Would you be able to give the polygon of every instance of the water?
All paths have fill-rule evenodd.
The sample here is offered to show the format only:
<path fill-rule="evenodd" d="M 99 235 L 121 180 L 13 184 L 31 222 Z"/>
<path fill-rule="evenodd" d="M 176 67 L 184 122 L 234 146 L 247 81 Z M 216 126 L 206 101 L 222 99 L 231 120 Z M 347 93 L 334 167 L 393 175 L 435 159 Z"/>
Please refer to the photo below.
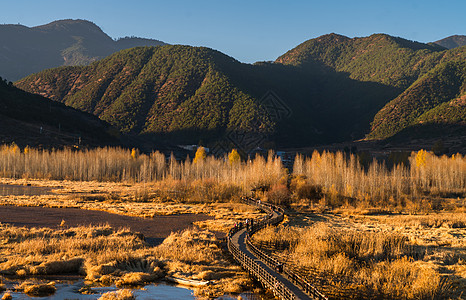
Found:
<path fill-rule="evenodd" d="M 0 278 L 8 289 L 14 300 L 33 299 L 54 299 L 58 300 L 67 299 L 85 299 L 83 300 L 97 299 L 106 292 L 119 290 L 115 286 L 109 287 L 94 287 L 90 289 L 95 293 L 87 296 L 78 292 L 84 285 L 83 279 L 77 280 L 57 280 L 55 285 L 57 289 L 56 294 L 46 297 L 32 297 L 20 292 L 13 292 L 15 286 L 21 284 L 21 282 L 15 281 L 9 281 L 4 278 Z M 134 289 L 133 293 L 138 300 L 177 299 L 196 299 L 193 294 L 193 291 L 185 287 L 163 284 L 153 284 L 145 286 L 141 289 Z M 9 195 L 20 196 L 24 195 L 29 196 L 43 195 L 52 194 L 51 188 L 19 185 L 12 185 L 0 184 L 0 196 L 7 196 Z M 255 300 L 264 298 L 260 296 L 249 292 L 241 294 L 242 299 Z M 226 295 L 217 299 L 221 300 L 230 300 L 237 299 L 237 296 L 232 296 Z M 27 225 L 32 222 L 36 226 L 44 225 L 34 223 L 30 217 L 21 219 L 29 220 Z M 54 224 L 67 217 L 62 216 L 57 216 Z M 186 218 L 186 216 L 168 216 L 167 218 Z M 47 220 L 44 216 L 44 212 L 39 214 L 42 221 Z M 61 209 L 66 211 L 68 216 L 71 210 L 81 211 L 80 210 L 66 209 Z M 17 207 L 10 207 L 19 210 L 29 208 Z M 34 208 L 51 211 L 54 209 L 46 208 Z M 44 280 L 36 279 L 32 281 L 45 282 Z M 166 233 L 164 232 L 159 239 L 162 240 Z M 169 221 L 173 222 L 173 220 L 163 220 L 165 224 Z M 101 223 L 102 221 L 102 216 L 98 216 Z M 138 228 L 140 232 L 147 233 L 139 228 Z M 179 226 L 185 227 L 185 224 L 179 224 Z M 151 221 L 146 219 L 140 219 L 144 221 Z M 17 212 L 11 215 L 17 216 Z M 118 219 L 126 217 L 119 216 Z M 7 208 L 3 206 L 3 211 Z M 88 215 L 92 213 L 84 212 Z M 192 220 L 188 220 L 191 225 Z M 161 226 L 154 226 L 156 228 Z M 83 221 L 81 216 L 80 220 Z"/>
<path fill-rule="evenodd" d="M 45 299 L 56 300 L 70 299 L 83 300 L 92 300 L 100 298 L 104 293 L 116 291 L 119 289 L 114 286 L 106 287 L 94 287 L 90 289 L 95 293 L 93 294 L 87 295 L 79 293 L 79 291 L 84 285 L 84 280 L 72 281 L 56 281 L 55 287 L 57 288 L 56 294 L 46 297 L 32 297 L 20 292 L 12 292 L 15 286 L 20 284 L 20 282 L 10 281 L 4 279 L 4 282 L 14 300 L 36 299 L 39 300 Z M 134 296 L 139 300 L 161 300 L 196 299 L 193 294 L 193 291 L 186 287 L 170 285 L 163 283 L 157 283 L 155 284 L 147 285 L 142 288 L 132 290 Z M 251 293 L 244 293 L 240 295 L 244 299 L 253 300 L 264 299 L 258 295 Z M 216 299 L 221 300 L 233 300 L 237 299 L 237 296 L 233 296 L 226 295 Z M 46 282 L 35 278 L 34 282 Z"/>
<path fill-rule="evenodd" d="M 31 196 L 42 195 L 51 194 L 51 188 L 47 187 L 26 186 L 22 185 L 14 185 L 0 184 L 0 196 L 7 196 L 11 195 L 18 196 L 24 195 Z"/>
<path fill-rule="evenodd" d="M 103 294 L 107 292 L 112 292 L 117 290 L 116 286 L 106 287 L 94 287 L 90 289 L 95 293 L 93 294 L 87 295 L 79 293 L 79 290 L 84 286 L 84 282 L 82 280 L 74 282 L 59 282 L 55 285 L 57 289 L 56 293 L 47 297 L 31 297 L 23 293 L 10 291 L 10 293 L 15 300 L 31 299 L 47 299 L 56 300 L 71 299 L 86 300 L 97 299 Z M 193 291 L 186 288 L 164 284 L 153 284 L 145 286 L 141 289 L 134 289 L 133 294 L 138 300 L 165 299 L 196 299 L 193 294 Z M 15 285 L 20 283 L 6 282 L 5 283 L 8 289 L 13 289 Z"/>

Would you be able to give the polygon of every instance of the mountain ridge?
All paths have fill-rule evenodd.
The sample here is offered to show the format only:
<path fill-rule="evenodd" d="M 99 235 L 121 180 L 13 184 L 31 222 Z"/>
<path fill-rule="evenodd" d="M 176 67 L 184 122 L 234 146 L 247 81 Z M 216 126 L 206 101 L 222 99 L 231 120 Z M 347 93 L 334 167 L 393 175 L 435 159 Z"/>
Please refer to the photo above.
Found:
<path fill-rule="evenodd" d="M 453 35 L 451 36 L 450 36 L 434 42 L 433 43 L 444 47 L 448 49 L 453 49 L 459 47 L 465 46 L 466 44 L 466 35 Z"/>
<path fill-rule="evenodd" d="M 460 103 L 463 80 L 463 71 L 451 73 L 441 65 L 462 70 L 460 66 L 466 57 L 466 48 L 446 49 L 437 45 L 429 45 L 383 34 L 375 34 L 368 37 L 350 38 L 335 33 L 306 41 L 281 56 L 274 62 L 244 64 L 218 51 L 203 47 L 181 46 L 141 47 L 120 51 L 87 66 L 65 67 L 43 71 L 16 82 L 17 86 L 30 92 L 38 93 L 81 110 L 92 113 L 109 122 L 125 133 L 160 139 L 174 139 L 178 142 L 216 141 L 220 138 L 230 138 L 229 132 L 239 131 L 256 134 L 255 140 L 267 139 L 282 147 L 295 147 L 360 139 L 385 139 L 403 132 L 410 132 L 409 128 L 448 124 L 463 127 L 463 106 L 453 104 Z M 267 111 L 267 98 L 263 95 L 273 95 L 272 104 L 290 113 L 285 117 L 273 117 L 275 112 Z M 443 84 L 436 95 L 426 97 L 432 89 L 432 80 Z M 446 122 L 435 117 L 436 112 L 441 113 Z"/>
<path fill-rule="evenodd" d="M 0 117 L 2 121 L 0 125 L 0 141 L 3 143 L 9 143 L 14 142 L 23 147 L 27 145 L 32 146 L 48 148 L 55 147 L 60 147 L 64 145 L 85 146 L 94 146 L 115 145 L 119 144 L 118 131 L 107 123 L 99 119 L 94 116 L 56 102 L 35 94 L 28 93 L 17 88 L 0 78 Z"/>
<path fill-rule="evenodd" d="M 33 27 L 29 27 L 22 25 L 0 25 L 0 64 L 1 76 L 11 81 L 15 81 L 28 75 L 50 68 L 65 65 L 85 65 L 105 57 L 124 48 L 129 48 L 142 45 L 151 46 L 165 45 L 161 41 L 149 39 L 127 37 L 115 41 L 105 33 L 95 23 L 85 20 L 66 19 L 56 21 L 46 24 Z"/>

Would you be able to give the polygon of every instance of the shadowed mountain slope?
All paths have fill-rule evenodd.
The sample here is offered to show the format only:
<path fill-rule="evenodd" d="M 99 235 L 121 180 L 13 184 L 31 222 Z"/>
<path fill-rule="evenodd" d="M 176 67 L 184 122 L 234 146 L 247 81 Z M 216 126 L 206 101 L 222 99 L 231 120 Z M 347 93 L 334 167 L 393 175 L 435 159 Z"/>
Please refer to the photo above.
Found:
<path fill-rule="evenodd" d="M 22 25 L 0 25 L 0 76 L 12 81 L 17 80 L 27 75 L 41 71 L 45 69 L 65 65 L 86 65 L 120 50 L 137 46 L 154 46 L 163 45 L 165 43 L 155 40 L 136 38 L 125 38 L 115 41 L 102 31 L 98 26 L 91 22 L 83 20 L 60 20 L 44 25 L 30 28 Z"/>

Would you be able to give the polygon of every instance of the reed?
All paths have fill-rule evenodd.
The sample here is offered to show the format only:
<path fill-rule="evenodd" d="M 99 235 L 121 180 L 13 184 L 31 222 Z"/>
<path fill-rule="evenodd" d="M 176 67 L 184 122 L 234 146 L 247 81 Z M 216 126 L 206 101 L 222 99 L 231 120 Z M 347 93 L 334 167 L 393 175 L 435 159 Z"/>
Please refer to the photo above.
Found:
<path fill-rule="evenodd" d="M 323 223 L 318 223 L 307 228 L 287 227 L 268 227 L 255 234 L 252 242 L 263 242 L 286 241 L 290 247 L 280 255 L 291 266 L 315 284 L 332 299 L 355 297 L 365 299 L 377 298 L 388 299 L 432 299 L 444 296 L 448 291 L 449 285 L 443 280 L 438 272 L 431 268 L 420 266 L 417 260 L 422 258 L 422 254 L 410 245 L 406 237 L 398 233 L 356 231 L 348 230 L 334 229 Z"/>
<path fill-rule="evenodd" d="M 280 159 L 271 155 L 266 159 L 260 156 L 246 162 L 239 162 L 231 163 L 227 157 L 219 159 L 211 156 L 197 158 L 196 160 L 187 159 L 183 161 L 177 161 L 173 155 L 167 159 L 163 153 L 155 152 L 148 155 L 125 149 L 108 147 L 78 151 L 72 149 L 54 150 L 40 150 L 26 147 L 22 152 L 16 145 L 2 145 L 0 149 L 0 176 L 12 178 L 29 178 L 86 181 L 146 182 L 159 182 L 167 180 L 171 180 L 177 183 L 179 189 L 190 186 L 194 188 L 202 197 L 214 193 L 236 194 L 240 191 L 248 191 L 257 186 L 270 186 L 277 182 L 284 176 L 285 172 Z M 211 190 L 219 186 L 219 191 Z M 211 198 L 216 199 L 215 194 Z"/>
<path fill-rule="evenodd" d="M 221 202 L 237 200 L 242 196 L 250 195 L 252 189 L 269 190 L 256 195 L 277 204 L 288 204 L 294 202 L 299 202 L 303 199 L 322 203 L 331 208 L 342 206 L 408 208 L 413 210 L 444 209 L 449 205 L 455 207 L 455 203 L 439 202 L 434 199 L 449 198 L 464 198 L 466 193 L 466 158 L 459 154 L 439 157 L 423 150 L 411 154 L 408 164 L 399 164 L 389 168 L 382 162 L 375 160 L 364 168 L 356 155 L 339 152 L 314 152 L 311 157 L 296 155 L 293 172 L 290 176 L 279 158 L 270 153 L 267 159 L 261 156 L 245 161 L 230 157 L 217 158 L 203 154 L 197 155 L 193 161 L 189 158 L 178 162 L 173 155 L 167 158 L 163 153 L 140 154 L 138 151 L 119 148 L 101 148 L 78 151 L 73 149 L 53 150 L 42 150 L 30 148 L 21 149 L 14 144 L 0 146 L 0 176 L 12 178 L 28 178 L 85 181 L 109 181 L 131 183 L 151 183 L 157 186 L 156 196 L 163 200 L 171 200 L 199 202 Z M 134 196 L 139 201 L 150 201 L 147 191 L 141 190 Z"/>
<path fill-rule="evenodd" d="M 376 207 L 405 207 L 413 202 L 418 202 L 424 198 L 441 197 L 464 197 L 466 190 L 466 158 L 458 154 L 451 157 L 444 156 L 438 157 L 423 150 L 412 153 L 409 159 L 409 165 L 399 164 L 389 169 L 382 163 L 374 159 L 367 169 L 360 164 L 357 156 L 353 154 L 346 155 L 342 152 L 314 152 L 310 158 L 297 154 L 294 164 L 293 173 L 294 177 L 291 186 L 294 193 L 300 199 L 306 198 L 317 201 L 324 197 L 326 204 L 332 207 L 346 205 Z"/>

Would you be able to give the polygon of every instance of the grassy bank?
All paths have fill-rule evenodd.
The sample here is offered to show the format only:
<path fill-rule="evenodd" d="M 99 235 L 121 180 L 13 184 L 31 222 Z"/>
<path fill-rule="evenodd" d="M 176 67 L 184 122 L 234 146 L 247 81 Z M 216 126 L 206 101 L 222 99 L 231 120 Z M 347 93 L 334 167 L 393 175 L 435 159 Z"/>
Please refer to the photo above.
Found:
<path fill-rule="evenodd" d="M 3 275 L 24 278 L 31 276 L 69 274 L 78 274 L 84 276 L 89 283 L 108 285 L 115 284 L 119 287 L 138 286 L 160 280 L 165 276 L 212 281 L 209 286 L 196 289 L 195 294 L 201 297 L 221 296 L 225 293 L 238 292 L 251 288 L 251 282 L 246 273 L 226 259 L 220 247 L 220 243 L 211 232 L 200 230 L 188 230 L 170 235 L 162 244 L 156 247 L 150 247 L 137 235 L 125 229 L 116 230 L 107 226 L 66 228 L 55 230 L 45 228 L 41 229 L 29 229 L 0 224 L 0 248 L 2 259 L 0 270 Z"/>
<path fill-rule="evenodd" d="M 372 216 L 301 213 L 291 214 L 285 226 L 267 228 L 257 233 L 253 237 L 255 244 L 272 253 L 308 279 L 332 299 L 350 298 L 361 299 L 381 298 L 386 299 L 432 299 L 445 298 L 460 299 L 466 291 L 466 275 L 464 263 L 466 259 L 466 244 L 464 240 L 466 233 L 466 213 L 434 213 L 427 215 L 380 215 Z"/>

